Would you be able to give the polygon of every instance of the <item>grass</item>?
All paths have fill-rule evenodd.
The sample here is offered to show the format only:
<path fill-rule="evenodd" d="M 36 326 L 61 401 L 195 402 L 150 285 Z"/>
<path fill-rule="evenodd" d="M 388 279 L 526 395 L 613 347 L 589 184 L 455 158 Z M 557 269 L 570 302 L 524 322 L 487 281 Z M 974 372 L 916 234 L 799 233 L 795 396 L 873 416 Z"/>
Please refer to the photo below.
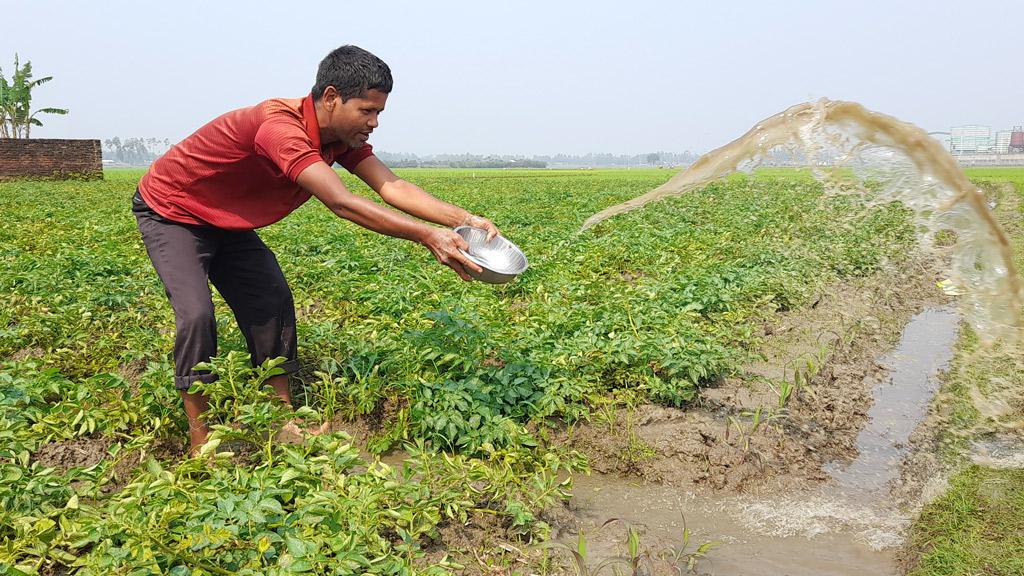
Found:
<path fill-rule="evenodd" d="M 1024 573 L 1024 470 L 997 470 L 976 466 L 969 466 L 953 478 L 946 494 L 928 506 L 922 513 L 913 533 L 913 545 L 926 550 L 912 576 L 1016 576 Z"/>
<path fill-rule="evenodd" d="M 916 566 L 910 573 L 914 576 L 933 576 L 1016 575 L 1024 573 L 1024 471 L 993 469 L 967 463 L 964 456 L 970 449 L 970 440 L 1004 434 L 1018 434 L 1024 414 L 1019 403 L 1024 381 L 1019 349 L 981 349 L 976 334 L 966 328 L 957 347 L 956 355 L 945 377 L 938 407 L 944 419 L 941 440 L 943 459 L 959 471 L 952 476 L 947 493 L 925 507 L 910 532 L 909 554 Z M 1024 189 L 1024 168 L 978 168 L 965 171 L 996 201 L 995 213 L 1012 240 L 1017 267 L 1024 265 L 1024 230 L 1021 226 Z M 993 400 L 1006 400 L 1001 411 L 980 411 L 972 397 Z"/>

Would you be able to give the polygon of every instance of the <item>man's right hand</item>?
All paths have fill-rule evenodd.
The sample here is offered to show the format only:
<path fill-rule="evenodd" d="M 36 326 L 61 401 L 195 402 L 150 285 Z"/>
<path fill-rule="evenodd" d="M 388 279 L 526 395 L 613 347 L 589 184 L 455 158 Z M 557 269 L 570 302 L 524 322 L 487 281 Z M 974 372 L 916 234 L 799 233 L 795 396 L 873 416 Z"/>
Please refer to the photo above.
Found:
<path fill-rule="evenodd" d="M 469 246 L 464 238 L 452 231 L 444 228 L 430 227 L 430 231 L 426 233 L 421 241 L 433 254 L 439 262 L 450 267 L 465 281 L 469 281 L 473 279 L 466 270 L 472 270 L 478 273 L 482 271 L 481 267 L 469 260 L 461 251 L 468 250 Z"/>

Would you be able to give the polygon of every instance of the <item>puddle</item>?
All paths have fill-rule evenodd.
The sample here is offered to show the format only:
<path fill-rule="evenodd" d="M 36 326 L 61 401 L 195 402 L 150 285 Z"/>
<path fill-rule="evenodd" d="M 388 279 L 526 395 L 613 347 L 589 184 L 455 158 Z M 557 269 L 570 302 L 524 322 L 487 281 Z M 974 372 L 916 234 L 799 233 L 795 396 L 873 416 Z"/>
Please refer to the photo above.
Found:
<path fill-rule="evenodd" d="M 821 576 L 893 575 L 898 573 L 894 555 L 912 514 L 895 508 L 890 502 L 889 489 L 898 472 L 900 460 L 907 455 L 909 436 L 927 413 L 928 405 L 939 386 L 938 375 L 949 363 L 957 336 L 959 317 L 954 311 L 940 308 L 923 310 L 908 323 L 895 350 L 879 361 L 889 370 L 886 380 L 876 387 L 868 423 L 857 438 L 858 458 L 847 464 L 835 463 L 827 467 L 833 480 L 807 491 L 778 484 L 778 488 L 749 496 L 706 496 L 659 485 L 641 485 L 613 476 L 575 477 L 573 509 L 587 536 L 592 564 L 624 551 L 625 530 L 616 524 L 597 530 L 609 518 L 621 518 L 642 527 L 641 545 L 655 554 L 681 544 L 684 521 L 691 534 L 688 552 L 707 541 L 719 542 L 697 571 L 718 576 Z M 560 535 L 563 541 L 574 542 L 574 535 Z"/>
<path fill-rule="evenodd" d="M 838 533 L 822 533 L 812 538 L 801 535 L 780 536 L 772 533 L 764 534 L 751 525 L 756 519 L 744 516 L 745 503 L 733 498 L 706 497 L 659 485 L 632 485 L 620 478 L 593 476 L 574 478 L 574 502 L 576 513 L 586 532 L 591 566 L 624 551 L 625 530 L 620 524 L 613 524 L 597 531 L 597 527 L 610 518 L 621 518 L 639 527 L 641 546 L 654 555 L 682 544 L 684 523 L 690 532 L 689 543 L 684 552 L 692 552 L 704 542 L 718 542 L 696 567 L 699 573 L 721 576 L 761 576 L 882 575 L 895 573 L 895 557 L 891 550 L 875 551 L 867 544 Z M 576 543 L 573 535 L 563 535 L 560 539 L 568 543 Z M 766 506 L 780 505 L 764 500 Z"/>
<path fill-rule="evenodd" d="M 873 405 L 868 413 L 869 423 L 859 434 L 856 442 L 858 457 L 848 465 L 833 463 L 825 467 L 842 492 L 850 496 L 886 492 L 898 469 L 898 463 L 907 453 L 910 435 L 926 415 L 929 403 L 940 387 L 939 372 L 947 367 L 953 355 L 953 346 L 957 338 L 959 317 L 954 311 L 941 309 L 925 309 L 909 322 L 896 349 L 880 361 L 888 370 L 888 379 L 875 388 Z"/>

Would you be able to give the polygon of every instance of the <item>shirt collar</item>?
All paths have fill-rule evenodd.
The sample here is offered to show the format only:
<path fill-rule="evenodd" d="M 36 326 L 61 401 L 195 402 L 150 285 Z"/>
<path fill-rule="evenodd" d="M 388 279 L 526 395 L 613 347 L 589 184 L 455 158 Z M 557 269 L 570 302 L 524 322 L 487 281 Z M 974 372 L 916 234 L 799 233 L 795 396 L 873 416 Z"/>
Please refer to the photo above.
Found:
<path fill-rule="evenodd" d="M 320 131 L 317 120 L 315 107 L 312 95 L 311 94 L 302 99 L 302 115 L 306 128 L 306 132 L 312 143 L 314 149 L 320 150 L 321 146 L 321 140 Z"/>

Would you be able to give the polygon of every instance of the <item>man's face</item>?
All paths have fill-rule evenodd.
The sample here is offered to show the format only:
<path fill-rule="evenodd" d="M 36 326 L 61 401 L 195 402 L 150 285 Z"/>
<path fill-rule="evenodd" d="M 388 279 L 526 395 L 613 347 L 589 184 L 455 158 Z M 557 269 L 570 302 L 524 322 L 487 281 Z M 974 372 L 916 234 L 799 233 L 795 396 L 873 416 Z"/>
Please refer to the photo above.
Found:
<path fill-rule="evenodd" d="M 326 126 L 321 127 L 321 136 L 323 144 L 341 142 L 352 148 L 358 148 L 365 144 L 373 130 L 377 127 L 379 114 L 384 110 L 388 94 L 372 89 L 361 97 L 353 97 L 344 102 L 337 93 L 325 99 L 325 109 L 327 114 Z"/>

